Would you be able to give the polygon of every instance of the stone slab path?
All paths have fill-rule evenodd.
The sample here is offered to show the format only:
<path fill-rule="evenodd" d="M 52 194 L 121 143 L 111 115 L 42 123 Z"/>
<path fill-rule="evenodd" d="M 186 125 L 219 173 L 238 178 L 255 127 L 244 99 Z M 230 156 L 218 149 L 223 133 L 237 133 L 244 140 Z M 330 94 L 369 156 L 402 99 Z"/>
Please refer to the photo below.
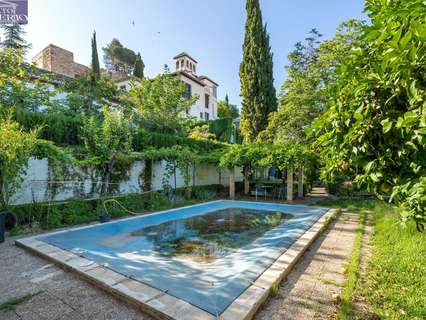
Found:
<path fill-rule="evenodd" d="M 352 247 L 358 222 L 358 215 L 347 213 L 343 213 L 320 238 L 318 238 L 297 264 L 287 279 L 281 283 L 278 293 L 268 301 L 255 317 L 256 320 L 280 320 L 334 319 L 337 311 L 337 306 L 332 294 L 340 294 L 345 279 L 344 268 L 352 252 Z"/>
<path fill-rule="evenodd" d="M 5 243 L 0 244 L 0 305 L 11 299 L 28 295 L 27 300 L 17 305 L 15 309 L 10 311 L 0 310 L 0 320 L 26 320 L 37 319 L 42 320 L 89 319 L 93 320 L 102 319 L 152 319 L 137 309 L 96 288 L 78 277 L 57 267 L 42 259 L 37 257 L 14 245 L 14 238 L 8 238 Z M 279 294 L 270 300 L 254 319 L 326 319 L 334 314 L 335 306 L 331 295 L 340 291 L 344 278 L 342 268 L 351 253 L 353 239 L 357 223 L 357 216 L 345 213 L 318 239 L 314 242 L 311 248 L 299 262 L 288 278 L 280 287 Z"/>

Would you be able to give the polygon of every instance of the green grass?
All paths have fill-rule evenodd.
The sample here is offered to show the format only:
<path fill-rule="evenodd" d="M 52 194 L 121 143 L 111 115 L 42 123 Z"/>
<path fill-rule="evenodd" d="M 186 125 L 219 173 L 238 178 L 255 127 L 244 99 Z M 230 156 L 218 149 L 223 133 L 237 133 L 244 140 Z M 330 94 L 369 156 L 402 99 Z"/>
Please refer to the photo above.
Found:
<path fill-rule="evenodd" d="M 12 298 L 1 304 L 0 305 L 0 311 L 6 311 L 15 310 L 15 309 L 18 305 L 23 303 L 29 300 L 35 296 L 41 293 L 43 291 L 39 291 L 39 292 L 27 294 L 23 296 L 17 297 Z"/>
<path fill-rule="evenodd" d="M 367 215 L 365 212 L 361 212 L 359 221 L 355 236 L 351 257 L 348 264 L 346 268 L 346 274 L 347 278 L 343 288 L 341 296 L 339 314 L 338 312 L 339 319 L 351 319 L 351 315 L 353 307 L 353 296 L 356 286 L 358 282 L 360 262 L 362 245 L 362 239 L 364 232 L 366 221 Z"/>
<path fill-rule="evenodd" d="M 346 208 L 354 212 L 360 213 L 366 210 L 371 210 L 374 230 L 371 240 L 372 250 L 365 272 L 360 275 L 358 283 L 354 292 L 355 296 L 362 299 L 368 306 L 367 315 L 360 316 L 361 319 L 371 318 L 390 319 L 426 319 L 426 235 L 418 232 L 412 222 L 402 226 L 399 219 L 398 210 L 383 202 L 376 200 L 364 200 L 344 199 L 335 201 L 327 200 L 318 203 L 323 206 Z M 345 306 L 344 297 L 353 285 L 350 274 L 354 272 L 351 267 L 356 252 L 354 252 L 349 263 L 348 274 L 348 280 L 342 294 L 342 307 L 341 311 L 348 315 L 353 315 L 361 311 L 355 310 L 353 305 Z"/>

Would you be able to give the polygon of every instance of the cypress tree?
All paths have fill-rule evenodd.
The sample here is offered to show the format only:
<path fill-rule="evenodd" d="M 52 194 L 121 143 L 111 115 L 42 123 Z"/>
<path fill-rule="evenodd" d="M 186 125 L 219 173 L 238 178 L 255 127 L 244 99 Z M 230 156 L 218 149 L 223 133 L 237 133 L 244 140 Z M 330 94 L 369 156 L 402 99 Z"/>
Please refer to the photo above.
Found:
<path fill-rule="evenodd" d="M 100 77 L 100 67 L 98 54 L 96 36 L 96 31 L 94 31 L 91 43 L 92 49 L 92 55 L 91 74 L 92 80 L 95 81 L 99 79 Z"/>
<path fill-rule="evenodd" d="M 260 132 L 264 130 L 267 126 L 269 113 L 277 110 L 277 101 L 275 89 L 273 83 L 273 67 L 272 54 L 269 42 L 269 36 L 263 23 L 259 4 L 259 0 L 247 0 L 246 4 L 247 18 L 245 28 L 245 37 L 243 47 L 243 59 L 240 68 L 240 73 L 242 104 L 241 129 L 244 138 L 244 142 L 249 143 L 254 141 Z"/>
<path fill-rule="evenodd" d="M 133 74 L 135 77 L 142 78 L 144 77 L 144 64 L 141 57 L 140 53 L 138 53 L 136 57 L 135 63 L 134 65 Z"/>
<path fill-rule="evenodd" d="M 10 25 L 1 25 L 1 29 L 3 30 L 5 39 L 1 44 L 1 47 L 5 48 L 14 49 L 18 49 L 23 51 L 23 54 L 25 54 L 26 50 L 31 47 L 31 45 L 27 43 L 25 39 L 24 38 L 25 32 L 22 25 L 17 24 L 14 24 Z"/>

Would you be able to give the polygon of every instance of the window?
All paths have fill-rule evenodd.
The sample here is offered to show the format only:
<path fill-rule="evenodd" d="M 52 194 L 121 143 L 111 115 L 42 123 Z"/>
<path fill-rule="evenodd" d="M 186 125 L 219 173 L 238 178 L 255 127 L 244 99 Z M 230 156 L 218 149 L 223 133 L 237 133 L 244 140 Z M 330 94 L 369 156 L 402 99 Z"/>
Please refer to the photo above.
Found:
<path fill-rule="evenodd" d="M 196 73 L 196 69 L 194 64 L 193 67 L 193 72 Z"/>
<path fill-rule="evenodd" d="M 217 97 L 217 88 L 215 85 L 213 88 L 213 95 L 216 99 Z"/>
<path fill-rule="evenodd" d="M 187 59 L 186 64 L 187 68 L 189 68 L 189 63 Z"/>
<path fill-rule="evenodd" d="M 209 113 L 207 112 L 205 112 L 205 120 L 208 121 L 209 121 Z"/>
<path fill-rule="evenodd" d="M 187 99 L 191 98 L 192 96 L 192 88 L 190 84 L 186 83 L 185 82 L 186 87 L 186 91 L 183 93 L 183 97 Z"/>
<path fill-rule="evenodd" d="M 209 106 L 209 95 L 207 94 L 205 94 L 205 108 L 207 108 L 208 110 Z"/>
<path fill-rule="evenodd" d="M 177 61 L 176 64 L 176 69 L 179 69 L 179 61 Z"/>
<path fill-rule="evenodd" d="M 200 119 L 203 119 L 203 112 L 200 112 Z"/>
<path fill-rule="evenodd" d="M 184 65 L 184 60 L 181 60 L 181 66 L 183 69 Z"/>

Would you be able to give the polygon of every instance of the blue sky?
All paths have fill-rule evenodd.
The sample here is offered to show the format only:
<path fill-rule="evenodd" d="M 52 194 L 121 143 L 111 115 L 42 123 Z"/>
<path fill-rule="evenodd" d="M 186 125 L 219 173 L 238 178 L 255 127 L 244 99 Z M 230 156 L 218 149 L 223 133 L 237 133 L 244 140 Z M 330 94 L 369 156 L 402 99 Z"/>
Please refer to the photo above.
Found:
<path fill-rule="evenodd" d="M 219 83 L 218 98 L 223 98 L 228 92 L 231 102 L 240 105 L 240 86 L 238 73 L 241 60 L 245 18 L 245 0 L 29 0 L 29 23 L 27 27 L 27 37 L 34 47 L 29 53 L 30 58 L 50 43 L 55 44 L 74 52 L 75 61 L 88 65 L 90 61 L 90 40 L 93 29 L 97 31 L 99 53 L 102 61 L 102 47 L 114 37 L 118 38 L 124 45 L 136 51 L 140 51 L 146 66 L 145 73 L 149 77 L 162 72 L 164 64 L 168 64 L 173 69 L 172 57 L 185 50 L 198 61 L 198 74 L 206 75 Z M 285 78 L 285 66 L 288 54 L 293 48 L 296 42 L 305 38 L 308 31 L 315 26 L 327 38 L 331 37 L 339 23 L 350 18 L 365 18 L 363 12 L 363 0 L 260 0 L 264 20 L 268 25 L 274 57 L 275 86 L 278 90 Z"/>

